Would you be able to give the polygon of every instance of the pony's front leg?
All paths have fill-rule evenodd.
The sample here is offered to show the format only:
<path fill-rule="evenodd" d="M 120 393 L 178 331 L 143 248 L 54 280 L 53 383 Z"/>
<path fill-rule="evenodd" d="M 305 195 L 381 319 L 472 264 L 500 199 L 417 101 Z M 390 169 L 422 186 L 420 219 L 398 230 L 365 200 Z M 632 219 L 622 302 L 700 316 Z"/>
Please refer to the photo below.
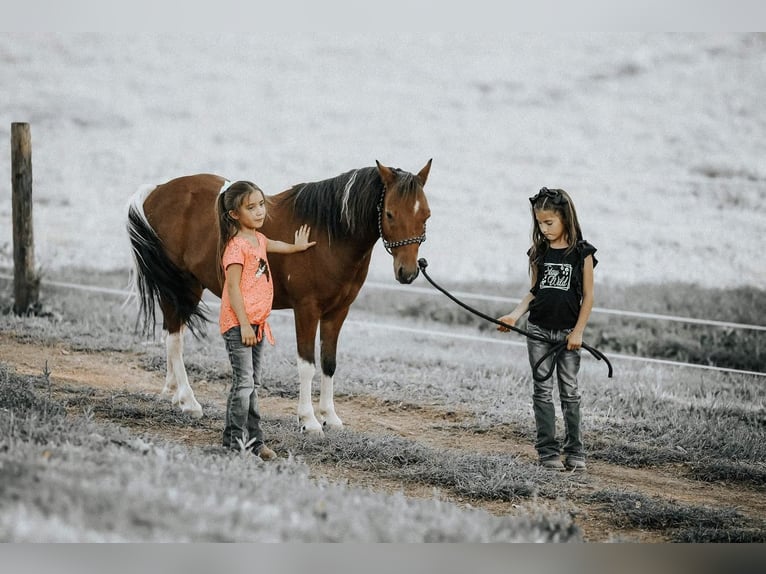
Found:
<path fill-rule="evenodd" d="M 299 384 L 298 421 L 301 432 L 323 436 L 322 427 L 314 413 L 312 401 L 312 382 L 315 371 L 315 344 L 318 321 L 316 310 L 310 306 L 294 310 L 298 356 L 297 363 L 299 378 Z"/>
<path fill-rule="evenodd" d="M 165 384 L 162 393 L 167 394 L 173 393 L 172 404 L 180 406 L 182 412 L 187 413 L 194 418 L 202 417 L 202 407 L 197 401 L 189 382 L 185 368 L 183 356 L 183 328 L 175 333 L 168 333 L 166 339 L 166 352 L 167 372 Z"/>
<path fill-rule="evenodd" d="M 299 386 L 298 421 L 301 432 L 312 434 L 323 435 L 322 427 L 314 413 L 312 402 L 312 394 L 311 390 L 313 377 L 315 372 L 315 368 L 314 364 L 303 359 L 299 355 L 297 360 L 300 388 Z"/>
<path fill-rule="evenodd" d="M 319 416 L 325 425 L 331 428 L 343 428 L 343 423 L 336 413 L 334 403 L 334 385 L 333 376 L 323 373 L 321 378 L 319 408 Z"/>
<path fill-rule="evenodd" d="M 337 343 L 341 327 L 347 314 L 347 308 L 342 311 L 322 320 L 320 329 L 321 343 L 321 359 L 322 373 L 320 386 L 319 409 L 319 417 L 323 424 L 331 428 L 342 428 L 343 423 L 336 413 L 334 402 L 334 375 L 336 368 Z"/>

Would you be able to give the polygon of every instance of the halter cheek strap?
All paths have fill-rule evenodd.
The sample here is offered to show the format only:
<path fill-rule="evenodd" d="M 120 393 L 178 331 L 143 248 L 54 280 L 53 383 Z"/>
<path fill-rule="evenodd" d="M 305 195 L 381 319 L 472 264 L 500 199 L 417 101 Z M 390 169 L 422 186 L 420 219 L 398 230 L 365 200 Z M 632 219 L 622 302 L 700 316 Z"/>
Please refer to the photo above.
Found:
<path fill-rule="evenodd" d="M 389 254 L 393 255 L 392 249 L 411 244 L 421 244 L 426 241 L 426 226 L 424 221 L 424 230 L 422 234 L 418 236 L 398 241 L 389 241 L 384 237 L 382 227 L 383 213 L 384 197 L 385 199 L 386 188 L 384 187 L 377 206 L 378 216 L 378 227 L 379 235 L 383 243 L 384 247 Z"/>

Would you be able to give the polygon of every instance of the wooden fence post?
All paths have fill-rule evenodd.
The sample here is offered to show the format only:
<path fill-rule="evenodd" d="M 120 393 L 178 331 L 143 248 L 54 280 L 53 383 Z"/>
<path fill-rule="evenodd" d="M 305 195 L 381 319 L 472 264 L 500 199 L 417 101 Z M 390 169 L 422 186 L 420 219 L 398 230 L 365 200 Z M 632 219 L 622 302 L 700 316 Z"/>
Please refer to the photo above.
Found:
<path fill-rule="evenodd" d="M 32 205 L 33 207 L 32 192 L 31 137 L 29 123 L 12 123 L 11 130 L 13 245 L 14 263 L 14 313 L 21 315 L 39 307 L 39 279 L 35 274 Z"/>

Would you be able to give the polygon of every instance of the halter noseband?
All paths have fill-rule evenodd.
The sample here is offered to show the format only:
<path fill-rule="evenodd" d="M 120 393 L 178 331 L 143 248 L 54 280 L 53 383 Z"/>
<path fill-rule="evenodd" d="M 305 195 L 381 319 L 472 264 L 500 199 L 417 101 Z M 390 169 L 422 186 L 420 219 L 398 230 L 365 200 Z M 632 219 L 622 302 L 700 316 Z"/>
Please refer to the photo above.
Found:
<path fill-rule="evenodd" d="M 378 214 L 378 229 L 380 237 L 386 250 L 389 254 L 393 255 L 392 249 L 411 244 L 421 244 L 426 241 L 426 226 L 424 221 L 424 232 L 419 236 L 397 241 L 389 241 L 384 237 L 382 228 L 383 210 L 384 200 L 386 191 L 386 187 L 384 186 L 377 206 Z"/>

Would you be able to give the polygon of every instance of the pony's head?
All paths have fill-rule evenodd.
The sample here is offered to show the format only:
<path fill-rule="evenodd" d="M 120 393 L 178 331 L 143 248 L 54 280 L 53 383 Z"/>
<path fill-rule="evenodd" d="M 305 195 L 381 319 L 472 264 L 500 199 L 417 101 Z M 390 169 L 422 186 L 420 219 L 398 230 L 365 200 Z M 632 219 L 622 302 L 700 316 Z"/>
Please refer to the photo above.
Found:
<path fill-rule="evenodd" d="M 395 277 L 401 283 L 409 284 L 418 276 L 419 270 L 417 262 L 419 246 L 426 238 L 426 221 L 430 216 L 430 208 L 423 188 L 427 180 L 431 165 L 430 159 L 417 175 L 394 168 L 387 167 L 376 161 L 377 168 L 385 188 L 379 206 L 379 231 L 386 250 L 393 256 Z"/>

